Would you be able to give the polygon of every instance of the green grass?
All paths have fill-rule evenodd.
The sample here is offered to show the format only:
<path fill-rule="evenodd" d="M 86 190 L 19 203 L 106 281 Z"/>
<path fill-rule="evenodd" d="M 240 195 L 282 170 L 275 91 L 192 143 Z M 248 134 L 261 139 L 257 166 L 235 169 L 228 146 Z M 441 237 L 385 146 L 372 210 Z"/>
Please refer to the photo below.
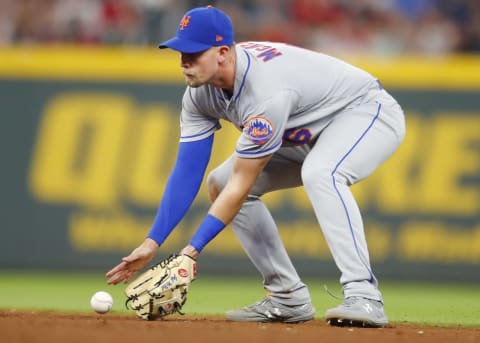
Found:
<path fill-rule="evenodd" d="M 89 301 L 92 294 L 97 291 L 104 290 L 112 294 L 115 302 L 113 313 L 128 313 L 124 306 L 124 285 L 110 286 L 105 283 L 105 278 L 101 273 L 75 274 L 44 272 L 0 272 L 0 309 L 60 311 L 65 312 L 91 312 Z M 455 284 L 383 282 L 381 286 L 385 301 L 387 313 L 392 323 L 409 323 L 423 325 L 480 327 L 480 286 L 474 285 Z M 185 312 L 192 314 L 211 315 L 221 314 L 227 310 L 249 304 L 263 297 L 265 293 L 259 279 L 237 279 L 200 276 L 191 287 L 187 303 L 184 307 Z M 314 304 L 317 310 L 317 318 L 321 319 L 326 309 L 338 304 L 339 300 L 333 298 L 324 290 L 325 284 L 332 291 L 340 296 L 340 287 L 336 281 L 306 280 L 311 292 Z"/>

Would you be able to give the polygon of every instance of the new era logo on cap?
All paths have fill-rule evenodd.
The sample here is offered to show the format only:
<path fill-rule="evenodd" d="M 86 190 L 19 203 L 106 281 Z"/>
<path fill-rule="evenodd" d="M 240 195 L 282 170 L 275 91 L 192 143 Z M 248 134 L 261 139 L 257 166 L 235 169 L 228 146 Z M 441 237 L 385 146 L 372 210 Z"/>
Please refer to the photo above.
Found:
<path fill-rule="evenodd" d="M 206 50 L 213 46 L 232 45 L 234 41 L 233 25 L 228 15 L 212 6 L 193 8 L 185 14 L 180 21 L 176 36 L 160 44 L 158 48 L 169 48 L 184 53 L 194 53 Z"/>

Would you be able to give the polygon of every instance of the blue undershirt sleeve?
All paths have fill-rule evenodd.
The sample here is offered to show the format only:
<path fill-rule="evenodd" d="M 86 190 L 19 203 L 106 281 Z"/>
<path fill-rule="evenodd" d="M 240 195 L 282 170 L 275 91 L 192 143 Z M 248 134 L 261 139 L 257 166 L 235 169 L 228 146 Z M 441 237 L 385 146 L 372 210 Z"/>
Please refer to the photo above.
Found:
<path fill-rule="evenodd" d="M 192 142 L 184 142 L 180 143 L 176 164 L 169 178 L 158 210 L 151 229 L 147 237 L 152 239 L 161 245 L 184 216 L 190 207 L 198 192 L 206 170 L 210 157 L 212 149 L 214 134 L 204 139 Z"/>

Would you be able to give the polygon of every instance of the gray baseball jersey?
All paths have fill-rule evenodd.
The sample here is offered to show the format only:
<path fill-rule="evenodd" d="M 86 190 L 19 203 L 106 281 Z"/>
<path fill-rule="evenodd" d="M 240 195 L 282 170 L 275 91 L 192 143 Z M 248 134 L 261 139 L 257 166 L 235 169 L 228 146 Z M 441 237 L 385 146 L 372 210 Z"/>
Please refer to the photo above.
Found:
<path fill-rule="evenodd" d="M 259 42 L 247 42 L 236 45 L 236 70 L 233 96 L 229 97 L 220 89 L 208 85 L 197 88 L 188 87 L 184 95 L 181 117 L 181 141 L 185 142 L 201 139 L 207 137 L 220 127 L 218 119 L 224 119 L 233 123 L 242 133 L 237 143 L 236 152 L 241 157 L 258 157 L 270 154 L 278 150 L 281 146 L 305 144 L 314 139 L 329 122 L 334 115 L 366 94 L 369 85 L 377 80 L 366 72 L 335 58 L 319 53 L 281 43 Z"/>
<path fill-rule="evenodd" d="M 279 189 L 304 186 L 333 257 L 342 274 L 340 279 L 345 297 L 357 296 L 377 300 L 382 299 L 375 277 L 371 269 L 361 214 L 349 186 L 368 176 L 397 149 L 405 134 L 405 124 L 402 110 L 396 101 L 384 90 L 376 79 L 366 72 L 330 56 L 283 44 L 262 42 L 249 42 L 236 45 L 236 68 L 234 94 L 229 97 L 221 90 L 211 86 L 186 89 L 181 116 L 181 142 L 193 141 L 207 137 L 220 127 L 219 120 L 224 119 L 231 122 L 242 132 L 237 142 L 235 154 L 241 157 L 258 157 L 274 153 L 252 188 L 247 199 L 231 225 L 247 254 L 264 278 L 264 286 L 279 302 L 290 305 L 304 304 L 310 301 L 310 295 L 306 286 L 300 279 L 279 237 L 275 222 L 260 197 L 264 194 Z M 232 157 L 210 172 L 207 183 L 219 191 L 227 184 L 233 163 Z"/>

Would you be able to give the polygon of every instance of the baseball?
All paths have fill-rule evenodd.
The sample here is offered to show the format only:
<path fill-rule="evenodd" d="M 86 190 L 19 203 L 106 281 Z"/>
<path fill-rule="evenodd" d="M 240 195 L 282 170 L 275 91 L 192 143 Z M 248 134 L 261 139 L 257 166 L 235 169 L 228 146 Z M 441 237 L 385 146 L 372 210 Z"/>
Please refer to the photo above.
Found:
<path fill-rule="evenodd" d="M 91 306 L 94 311 L 100 314 L 102 314 L 106 313 L 110 311 L 113 305 L 113 299 L 111 295 L 107 292 L 103 291 L 100 291 L 95 293 L 92 297 L 90 301 Z"/>

